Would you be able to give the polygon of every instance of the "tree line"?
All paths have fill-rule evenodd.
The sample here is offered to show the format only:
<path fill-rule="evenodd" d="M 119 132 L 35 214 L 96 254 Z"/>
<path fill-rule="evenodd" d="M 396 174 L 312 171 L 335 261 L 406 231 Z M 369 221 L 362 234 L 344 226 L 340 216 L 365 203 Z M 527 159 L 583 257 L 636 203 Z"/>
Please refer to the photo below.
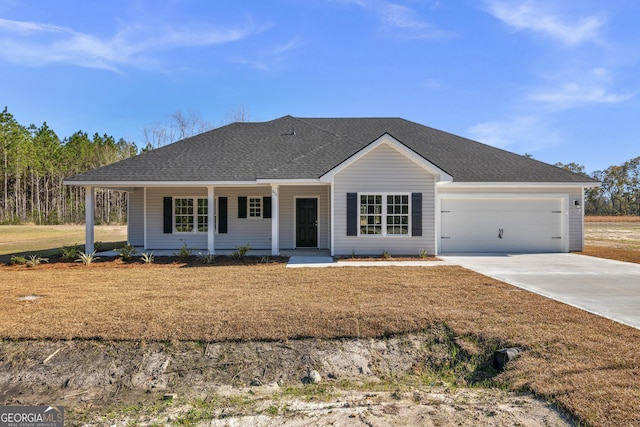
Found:
<path fill-rule="evenodd" d="M 27 126 L 21 125 L 5 107 L 0 116 L 0 224 L 16 224 L 20 223 L 51 224 L 80 223 L 84 221 L 84 188 L 80 187 L 63 185 L 63 180 L 68 177 L 136 155 L 138 151 L 135 143 L 96 133 L 91 137 L 85 132 L 79 131 L 61 140 L 45 121 L 41 126 L 32 125 Z M 96 189 L 96 223 L 126 223 L 127 199 L 123 192 L 105 189 Z"/>
<path fill-rule="evenodd" d="M 136 143 L 96 133 L 91 137 L 81 130 L 61 140 L 45 121 L 41 126 L 22 126 L 5 107 L 0 116 L 0 224 L 17 224 L 22 223 L 51 224 L 84 223 L 85 196 L 83 187 L 62 185 L 65 178 L 136 155 L 139 151 Z M 599 180 L 603 185 L 586 190 L 584 210 L 586 215 L 640 215 L 640 156 L 621 164 L 587 174 L 584 166 L 574 163 L 554 165 Z M 176 112 L 163 122 L 156 122 L 144 128 L 143 152 L 213 128 L 211 124 L 203 120 L 197 112 L 187 114 Z M 96 189 L 96 223 L 126 223 L 127 203 L 126 194 L 116 190 Z M 226 122 L 248 121 L 248 114 L 243 108 L 228 115 Z"/>
<path fill-rule="evenodd" d="M 594 178 L 601 182 L 601 186 L 585 190 L 585 215 L 619 216 L 640 216 L 640 156 L 619 165 L 611 166 L 604 170 L 599 170 L 587 175 L 584 171 L 585 167 L 574 163 L 565 164 L 557 162 L 556 166 Z"/>

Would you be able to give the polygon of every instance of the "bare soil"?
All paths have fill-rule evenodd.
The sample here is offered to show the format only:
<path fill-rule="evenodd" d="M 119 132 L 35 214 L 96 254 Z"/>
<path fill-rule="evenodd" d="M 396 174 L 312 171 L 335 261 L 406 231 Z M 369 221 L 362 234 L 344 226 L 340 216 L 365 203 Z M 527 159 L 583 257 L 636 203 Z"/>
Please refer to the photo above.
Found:
<path fill-rule="evenodd" d="M 239 342 L 207 343 L 188 341 L 162 342 L 74 340 L 5 340 L 0 343 L 0 390 L 2 404 L 16 405 L 35 404 L 65 405 L 67 425 L 287 425 L 292 426 L 311 425 L 428 425 L 560 426 L 573 425 L 573 421 L 548 403 L 528 395 L 492 388 L 468 388 L 443 381 L 439 372 L 448 372 L 452 361 L 450 337 L 445 327 L 434 327 L 427 331 L 380 339 L 351 339 L 329 340 L 306 339 L 277 342 Z M 322 377 L 321 383 L 307 385 L 309 370 L 316 370 Z M 484 366 L 468 376 L 486 380 L 491 369 Z"/>

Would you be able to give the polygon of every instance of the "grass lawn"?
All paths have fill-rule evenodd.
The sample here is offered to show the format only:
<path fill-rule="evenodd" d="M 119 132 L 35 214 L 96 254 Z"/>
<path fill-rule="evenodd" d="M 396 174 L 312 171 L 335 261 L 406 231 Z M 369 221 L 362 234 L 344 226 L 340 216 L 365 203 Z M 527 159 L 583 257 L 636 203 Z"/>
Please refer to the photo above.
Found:
<path fill-rule="evenodd" d="M 640 263 L 640 217 L 591 217 L 587 216 L 585 219 L 585 248 L 583 254 L 592 256 L 636 263 Z"/>
<path fill-rule="evenodd" d="M 19 254 L 26 255 L 38 253 L 45 258 L 57 254 L 62 246 L 68 246 L 76 244 L 84 245 L 85 235 L 85 225 L 66 225 L 44 226 L 16 225 L 0 225 L 0 263 L 7 263 L 11 256 Z M 95 241 L 113 245 L 126 242 L 126 226 L 111 225 L 95 226 Z"/>
<path fill-rule="evenodd" d="M 304 337 L 332 338 L 381 336 L 425 329 L 429 324 L 444 323 L 459 336 L 478 342 L 481 347 L 518 346 L 526 351 L 496 379 L 515 389 L 526 389 L 555 401 L 586 423 L 593 425 L 640 425 L 640 331 L 513 287 L 458 267 L 373 267 L 321 269 L 285 269 L 283 264 L 187 267 L 179 264 L 159 265 L 101 263 L 93 265 L 45 265 L 33 268 L 19 267 L 0 267 L 0 336 L 8 338 L 89 338 L 139 340 L 283 340 Z M 24 295 L 38 295 L 42 297 L 32 301 L 18 301 Z"/>

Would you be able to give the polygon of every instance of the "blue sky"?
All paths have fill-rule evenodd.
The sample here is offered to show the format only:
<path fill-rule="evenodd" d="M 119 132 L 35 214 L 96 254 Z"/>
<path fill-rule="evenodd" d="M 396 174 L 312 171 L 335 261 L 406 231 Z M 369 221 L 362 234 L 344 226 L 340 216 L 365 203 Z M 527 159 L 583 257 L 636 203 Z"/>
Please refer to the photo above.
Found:
<path fill-rule="evenodd" d="M 488 0 L 329 0 L 195 1 L 112 0 L 103 2 L 79 0 L 3 0 L 0 4 L 0 100 L 22 125 L 47 123 L 63 138 L 78 130 L 105 133 L 143 145 L 143 128 L 176 112 L 197 113 L 216 126 L 242 108 L 252 121 L 266 121 L 288 114 L 301 117 L 401 117 L 551 163 L 576 162 L 585 165 L 588 173 L 640 156 L 640 31 L 637 23 L 640 7 L 638 0 L 564 0 L 560 1 Z"/>

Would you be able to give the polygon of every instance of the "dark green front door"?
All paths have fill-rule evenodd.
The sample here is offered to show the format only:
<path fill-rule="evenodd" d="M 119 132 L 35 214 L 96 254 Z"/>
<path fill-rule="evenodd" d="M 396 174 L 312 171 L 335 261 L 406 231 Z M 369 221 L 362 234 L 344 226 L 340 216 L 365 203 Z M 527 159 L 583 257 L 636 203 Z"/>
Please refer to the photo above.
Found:
<path fill-rule="evenodd" d="M 296 201 L 296 247 L 318 247 L 317 199 L 313 198 L 298 198 Z"/>

